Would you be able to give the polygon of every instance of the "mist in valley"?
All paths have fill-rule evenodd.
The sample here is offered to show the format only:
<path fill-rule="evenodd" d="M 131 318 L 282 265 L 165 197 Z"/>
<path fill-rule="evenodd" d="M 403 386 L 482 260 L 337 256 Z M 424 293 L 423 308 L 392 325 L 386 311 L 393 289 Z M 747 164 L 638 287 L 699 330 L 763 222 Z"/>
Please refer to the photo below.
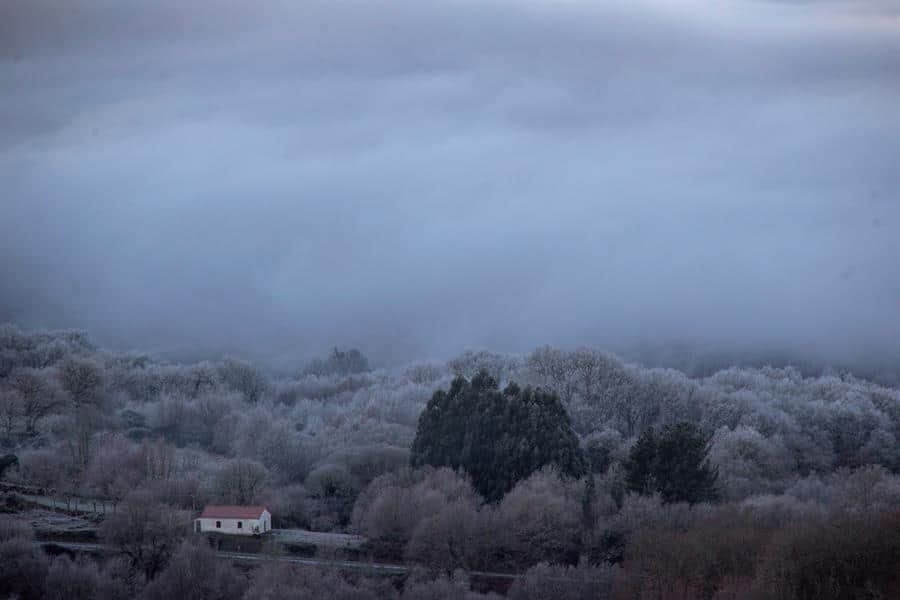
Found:
<path fill-rule="evenodd" d="M 28 327 L 83 328 L 110 348 L 149 350 L 178 360 L 237 354 L 286 370 L 336 346 L 359 346 L 380 365 L 393 366 L 421 358 L 447 359 L 469 347 L 523 353 L 541 344 L 600 347 L 652 361 L 674 346 L 704 355 L 777 353 L 801 361 L 861 368 L 896 365 L 899 354 L 897 243 L 898 51 L 895 14 L 888 4 L 726 2 L 709 5 L 650 2 L 621 7 L 583 3 L 501 2 L 424 6 L 414 2 L 372 3 L 264 3 L 251 9 L 228 4 L 163 2 L 137 9 L 110 2 L 49 3 L 8 2 L 0 20 L 5 128 L 0 140 L 3 216 L 0 220 L 0 318 Z"/>

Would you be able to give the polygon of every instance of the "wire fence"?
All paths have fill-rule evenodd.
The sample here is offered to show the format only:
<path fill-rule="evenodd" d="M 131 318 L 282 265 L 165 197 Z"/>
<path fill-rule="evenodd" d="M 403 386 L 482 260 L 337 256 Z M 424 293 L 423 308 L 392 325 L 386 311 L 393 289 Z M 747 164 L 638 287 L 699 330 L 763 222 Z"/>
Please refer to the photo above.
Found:
<path fill-rule="evenodd" d="M 24 494 L 16 492 L 17 496 L 26 501 L 53 510 L 61 510 L 75 514 L 90 514 L 102 516 L 115 513 L 116 507 L 116 503 L 104 500 L 90 499 L 71 496 L 40 496 Z"/>
<path fill-rule="evenodd" d="M 0 490 L 12 494 L 19 499 L 25 502 L 52 510 L 63 511 L 73 514 L 77 514 L 103 516 L 115 513 L 117 503 L 107 499 L 91 498 L 62 493 L 52 489 L 5 482 L 0 482 Z"/>

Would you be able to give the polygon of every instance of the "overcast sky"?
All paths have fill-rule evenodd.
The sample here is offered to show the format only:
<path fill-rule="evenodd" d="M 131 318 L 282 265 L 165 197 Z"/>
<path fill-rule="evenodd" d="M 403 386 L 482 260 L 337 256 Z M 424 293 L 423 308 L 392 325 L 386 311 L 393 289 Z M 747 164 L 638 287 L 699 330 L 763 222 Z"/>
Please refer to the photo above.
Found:
<path fill-rule="evenodd" d="M 416 357 L 445 357 L 470 346 L 522 352 L 542 343 L 569 346 L 585 343 L 617 350 L 636 343 L 684 342 L 729 347 L 791 347 L 842 357 L 874 352 L 900 355 L 900 6 L 899 2 L 631 1 L 485 1 L 161 2 L 4 0 L 0 12 L 0 318 L 31 327 L 86 327 L 101 344 L 181 355 L 227 352 L 268 360 L 311 356 L 333 345 L 357 345 L 387 364 Z"/>

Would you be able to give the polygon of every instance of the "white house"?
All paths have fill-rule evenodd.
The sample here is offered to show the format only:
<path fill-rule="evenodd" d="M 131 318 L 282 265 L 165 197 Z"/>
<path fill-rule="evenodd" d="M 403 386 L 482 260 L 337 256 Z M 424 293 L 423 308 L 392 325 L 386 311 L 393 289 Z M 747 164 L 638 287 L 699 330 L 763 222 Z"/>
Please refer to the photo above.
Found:
<path fill-rule="evenodd" d="M 195 532 L 213 532 L 236 535 L 258 535 L 271 530 L 271 514 L 262 506 L 241 506 L 207 505 L 195 522 Z"/>

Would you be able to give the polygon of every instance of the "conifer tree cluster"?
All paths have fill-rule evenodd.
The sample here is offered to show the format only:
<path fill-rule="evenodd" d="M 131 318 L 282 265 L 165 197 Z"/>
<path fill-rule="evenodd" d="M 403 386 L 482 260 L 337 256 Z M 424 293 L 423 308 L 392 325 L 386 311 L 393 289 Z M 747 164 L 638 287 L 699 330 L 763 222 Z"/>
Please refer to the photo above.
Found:
<path fill-rule="evenodd" d="M 439 390 L 435 393 L 420 417 L 416 437 L 412 447 L 411 462 L 413 466 L 446 466 L 463 470 L 469 475 L 476 490 L 489 501 L 497 501 L 517 483 L 545 465 L 554 464 L 562 473 L 580 477 L 586 470 L 585 460 L 565 409 L 556 394 L 529 387 L 523 388 L 512 382 L 501 391 L 496 380 L 485 371 L 480 371 L 469 381 L 462 376 L 456 377 L 448 391 Z"/>
<path fill-rule="evenodd" d="M 665 502 L 685 502 L 694 503 L 716 499 L 717 493 L 716 486 L 718 471 L 708 462 L 709 441 L 695 424 L 682 422 L 674 425 L 667 426 L 657 435 L 653 427 L 648 428 L 634 444 L 624 465 L 628 489 L 640 494 L 649 495 L 658 492 Z"/>

